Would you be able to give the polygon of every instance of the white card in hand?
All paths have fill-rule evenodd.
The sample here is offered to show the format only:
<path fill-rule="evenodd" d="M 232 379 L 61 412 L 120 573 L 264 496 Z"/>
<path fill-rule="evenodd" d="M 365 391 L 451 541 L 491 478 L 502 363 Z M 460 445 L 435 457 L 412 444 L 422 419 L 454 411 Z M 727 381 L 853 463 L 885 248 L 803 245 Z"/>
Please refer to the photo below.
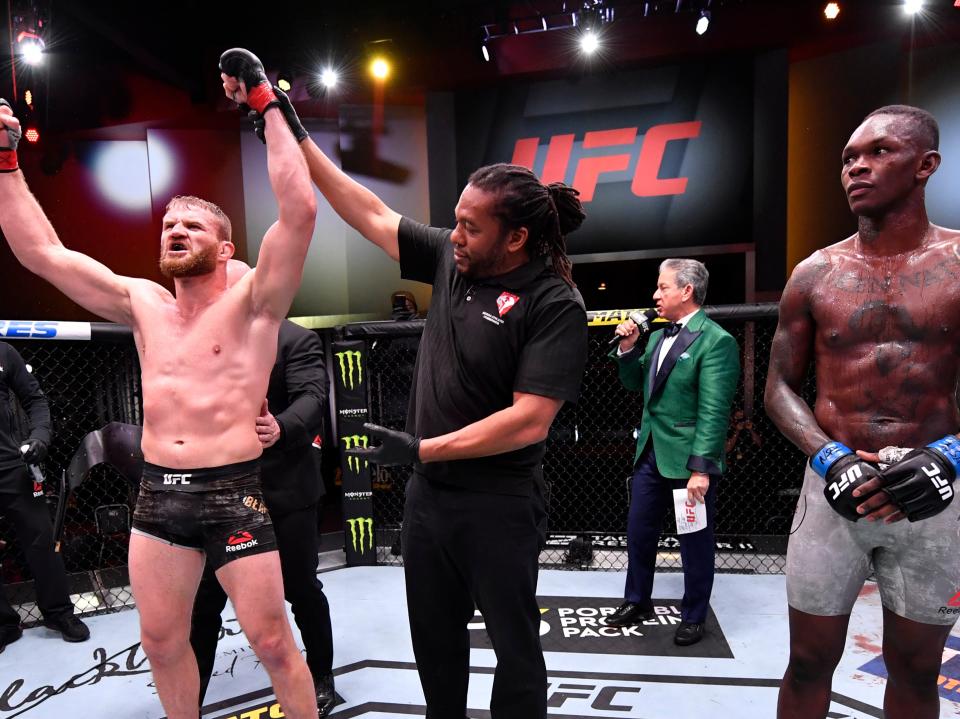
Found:
<path fill-rule="evenodd" d="M 677 534 L 684 534 L 696 532 L 707 527 L 706 508 L 705 504 L 694 501 L 688 501 L 686 488 L 672 490 L 674 499 Z"/>

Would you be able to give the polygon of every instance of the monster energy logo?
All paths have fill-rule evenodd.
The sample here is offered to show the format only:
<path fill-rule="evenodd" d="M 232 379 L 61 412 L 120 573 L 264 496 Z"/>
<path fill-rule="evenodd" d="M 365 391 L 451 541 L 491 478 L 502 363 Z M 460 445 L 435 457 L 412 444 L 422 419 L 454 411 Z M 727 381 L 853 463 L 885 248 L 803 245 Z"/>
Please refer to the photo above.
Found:
<path fill-rule="evenodd" d="M 353 378 L 354 368 L 354 363 L 356 363 L 357 373 L 358 377 L 357 382 L 358 387 L 363 381 L 361 359 L 361 351 L 344 351 L 335 354 L 339 362 L 341 381 L 344 387 L 354 388 L 354 382 Z"/>
<path fill-rule="evenodd" d="M 362 518 L 346 519 L 350 526 L 352 544 L 354 552 L 364 553 L 366 549 L 373 549 L 373 536 L 372 529 L 373 519 L 369 517 L 360 517 Z"/>
<path fill-rule="evenodd" d="M 361 447 L 368 447 L 368 435 L 351 435 L 341 437 L 340 439 L 346 450 Z M 360 474 L 360 465 L 361 459 L 357 457 L 352 457 L 348 456 L 348 468 Z M 369 466 L 369 461 L 363 460 L 364 469 Z"/>

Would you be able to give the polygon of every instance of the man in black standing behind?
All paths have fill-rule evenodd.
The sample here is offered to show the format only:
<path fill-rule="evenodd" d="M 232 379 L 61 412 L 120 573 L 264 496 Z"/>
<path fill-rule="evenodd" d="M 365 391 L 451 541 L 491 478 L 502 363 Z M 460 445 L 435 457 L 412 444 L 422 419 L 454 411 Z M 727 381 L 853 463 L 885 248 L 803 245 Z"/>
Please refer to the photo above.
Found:
<path fill-rule="evenodd" d="M 37 381 L 29 371 L 20 354 L 10 344 L 0 343 L 0 513 L 12 522 L 34 578 L 38 604 L 45 626 L 61 633 L 64 640 L 72 642 L 84 641 L 90 637 L 89 629 L 74 613 L 62 558 L 54 549 L 53 527 L 42 492 L 33 482 L 24 463 L 39 464 L 46 456 L 51 439 L 51 422 L 49 405 Z M 21 637 L 20 616 L 8 601 L 0 586 L 0 651 Z M 30 434 L 26 439 L 18 438 L 9 396 L 12 391 L 27 414 Z"/>
<path fill-rule="evenodd" d="M 280 326 L 277 359 L 271 373 L 265 405 L 257 423 L 258 436 L 264 448 L 262 459 L 263 494 L 274 526 L 280 558 L 285 597 L 290 604 L 306 651 L 306 660 L 317 690 L 319 717 L 326 716 L 336 703 L 332 670 L 333 648 L 329 605 L 317 575 L 319 542 L 317 524 L 317 505 L 324 492 L 320 469 L 320 454 L 312 445 L 314 439 L 322 430 L 327 393 L 322 344 L 314 332 L 284 319 Z M 221 624 L 221 613 L 227 597 L 208 563 L 198 589 L 193 611 L 190 641 L 197 659 L 201 680 L 201 705 L 212 673 Z M 231 262 L 227 281 L 232 284 L 247 269 L 241 262 Z"/>

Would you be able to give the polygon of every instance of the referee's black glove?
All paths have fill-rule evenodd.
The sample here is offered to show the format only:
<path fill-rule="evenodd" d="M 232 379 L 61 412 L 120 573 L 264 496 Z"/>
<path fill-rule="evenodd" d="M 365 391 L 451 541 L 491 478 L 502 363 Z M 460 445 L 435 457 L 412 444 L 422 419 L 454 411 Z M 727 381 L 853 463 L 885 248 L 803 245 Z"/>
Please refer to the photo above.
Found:
<path fill-rule="evenodd" d="M 405 432 L 394 430 L 378 425 L 366 422 L 363 426 L 373 440 L 379 440 L 381 444 L 375 447 L 360 447 L 344 450 L 348 456 L 375 463 L 381 466 L 404 465 L 419 462 L 419 450 L 421 439 Z"/>
<path fill-rule="evenodd" d="M 25 463 L 30 464 L 40 464 L 47 457 L 48 451 L 47 443 L 40 439 L 32 438 L 24 441 L 21 447 L 21 455 Z"/>

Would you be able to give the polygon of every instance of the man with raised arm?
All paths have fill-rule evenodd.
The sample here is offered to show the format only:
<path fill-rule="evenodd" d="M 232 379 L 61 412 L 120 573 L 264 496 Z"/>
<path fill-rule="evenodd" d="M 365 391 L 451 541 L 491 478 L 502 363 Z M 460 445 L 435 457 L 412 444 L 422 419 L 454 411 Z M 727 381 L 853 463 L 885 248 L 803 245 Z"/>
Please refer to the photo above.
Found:
<path fill-rule="evenodd" d="M 132 327 L 142 369 L 144 416 L 142 447 L 146 462 L 130 541 L 129 572 L 141 623 L 141 639 L 165 713 L 171 719 L 197 719 L 199 684 L 197 665 L 189 643 L 191 608 L 206 556 L 234 605 L 240 625 L 269 675 L 286 717 L 317 717 L 317 707 L 310 673 L 294 642 L 286 617 L 280 568 L 272 527 L 263 505 L 259 477 L 261 446 L 255 428 L 276 354 L 278 330 L 297 289 L 315 221 L 316 203 L 303 157 L 279 111 L 260 62 L 248 51 L 236 49 L 223 53 L 220 64 L 224 90 L 235 102 L 248 104 L 264 120 L 269 176 L 279 207 L 279 219 L 264 236 L 256 269 L 228 289 L 226 267 L 233 252 L 229 220 L 216 205 L 194 197 L 174 197 L 165 210 L 160 241 L 160 270 L 174 281 L 174 295 L 155 282 L 117 275 L 93 259 L 63 246 L 18 170 L 16 150 L 20 126 L 6 102 L 0 111 L 0 228 L 20 262 L 94 314 Z"/>
<path fill-rule="evenodd" d="M 868 574 L 875 573 L 883 606 L 883 653 L 888 675 L 883 707 L 887 719 L 932 719 L 939 716 L 937 683 L 945 641 L 958 616 L 954 607 L 960 583 L 960 543 L 953 483 L 960 464 L 959 415 L 956 392 L 960 378 L 960 233 L 930 224 L 925 209 L 925 186 L 940 164 L 938 123 L 926 110 L 895 104 L 871 112 L 850 138 L 842 154 L 841 181 L 859 229 L 853 236 L 813 254 L 796 267 L 781 298 L 779 323 L 773 343 L 765 397 L 767 413 L 785 436 L 810 457 L 788 547 L 787 577 L 790 629 L 790 657 L 779 697 L 779 718 L 824 718 L 829 708 L 832 675 L 842 655 L 851 609 Z M 816 401 L 812 412 L 798 393 L 812 359 L 816 368 Z"/>
<path fill-rule="evenodd" d="M 453 230 L 427 226 L 400 215 L 334 165 L 308 137 L 285 95 L 277 90 L 282 109 L 306 157 L 312 179 L 336 212 L 362 235 L 400 263 L 402 277 L 432 284 L 433 295 L 416 362 L 406 433 L 367 424 L 368 433 L 382 444 L 354 455 L 382 465 L 414 464 L 414 475 L 406 487 L 402 545 L 412 643 L 430 719 L 463 719 L 466 713 L 470 645 L 468 623 L 478 608 L 498 657 L 489 709 L 493 719 L 544 719 L 546 715 L 546 670 L 539 638 L 540 614 L 536 598 L 540 522 L 545 513 L 539 487 L 547 433 L 562 404 L 577 400 L 587 352 L 585 308 L 571 277 L 571 263 L 565 252 L 565 236 L 579 227 L 585 216 L 576 190 L 561 183 L 543 184 L 528 168 L 503 164 L 479 168 L 470 177 L 456 207 Z"/>

